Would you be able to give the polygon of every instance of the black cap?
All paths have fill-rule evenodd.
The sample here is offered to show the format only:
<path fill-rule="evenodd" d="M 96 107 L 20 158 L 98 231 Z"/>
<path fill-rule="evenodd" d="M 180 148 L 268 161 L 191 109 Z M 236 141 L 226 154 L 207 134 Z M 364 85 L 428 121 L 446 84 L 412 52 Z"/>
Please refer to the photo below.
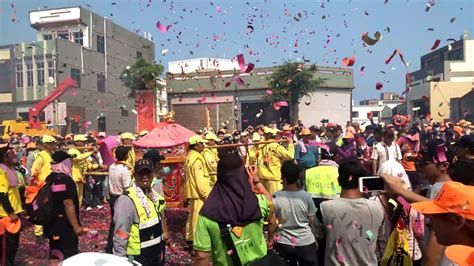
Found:
<path fill-rule="evenodd" d="M 474 151 L 474 135 L 466 135 L 462 137 L 457 143 L 458 146 L 461 146 L 469 150 Z"/>
<path fill-rule="evenodd" d="M 154 165 L 150 160 L 146 159 L 141 159 L 135 163 L 135 167 L 134 168 L 135 172 L 137 173 L 145 169 L 147 169 L 151 171 L 154 169 Z"/>
<path fill-rule="evenodd" d="M 58 151 L 53 154 L 52 155 L 52 164 L 56 164 L 60 163 L 65 160 L 67 159 L 71 159 L 72 157 L 71 155 L 61 150 L 62 151 Z"/>

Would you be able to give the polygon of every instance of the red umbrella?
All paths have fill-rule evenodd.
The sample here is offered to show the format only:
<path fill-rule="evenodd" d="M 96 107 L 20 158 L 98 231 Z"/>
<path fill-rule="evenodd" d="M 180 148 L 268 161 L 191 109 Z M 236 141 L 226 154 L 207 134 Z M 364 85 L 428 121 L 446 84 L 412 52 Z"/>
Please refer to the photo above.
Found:
<path fill-rule="evenodd" d="M 176 146 L 185 143 L 187 143 L 190 137 L 196 135 L 194 132 L 176 123 L 168 123 L 162 122 L 158 124 L 157 123 L 156 127 L 145 136 L 133 142 L 133 145 L 146 148 L 164 148 Z"/>

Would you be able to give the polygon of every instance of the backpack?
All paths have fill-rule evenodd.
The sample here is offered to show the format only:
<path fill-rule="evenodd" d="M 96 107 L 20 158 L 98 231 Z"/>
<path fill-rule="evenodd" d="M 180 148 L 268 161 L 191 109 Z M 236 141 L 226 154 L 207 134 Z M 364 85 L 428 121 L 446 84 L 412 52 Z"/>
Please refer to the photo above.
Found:
<path fill-rule="evenodd" d="M 53 215 L 52 190 L 52 186 L 54 179 L 50 174 L 46 180 L 45 184 L 38 192 L 31 202 L 32 203 L 27 203 L 25 208 L 28 216 L 29 221 L 37 225 L 44 225 L 42 226 L 48 225 L 52 221 Z"/>

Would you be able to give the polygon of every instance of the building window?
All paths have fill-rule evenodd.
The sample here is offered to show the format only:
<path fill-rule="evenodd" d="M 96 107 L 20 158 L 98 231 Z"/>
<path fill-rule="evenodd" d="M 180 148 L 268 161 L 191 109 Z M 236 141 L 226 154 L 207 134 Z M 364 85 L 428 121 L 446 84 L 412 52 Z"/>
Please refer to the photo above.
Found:
<path fill-rule="evenodd" d="M 452 61 L 463 60 L 463 54 L 461 49 L 456 50 L 452 51 L 448 54 L 448 60 Z"/>
<path fill-rule="evenodd" d="M 79 69 L 71 68 L 71 78 L 75 80 L 77 84 L 77 87 L 81 88 L 81 74 Z"/>
<path fill-rule="evenodd" d="M 54 79 L 55 79 L 55 71 L 54 62 L 52 61 L 48 61 L 48 78 L 51 77 Z"/>
<path fill-rule="evenodd" d="M 141 58 L 142 56 L 142 52 L 138 51 L 136 53 L 136 58 Z"/>
<path fill-rule="evenodd" d="M 123 108 L 124 109 L 121 109 L 122 116 L 124 117 L 128 117 L 128 110 Z"/>
<path fill-rule="evenodd" d="M 74 32 L 73 34 L 74 38 L 74 42 L 79 44 L 82 45 L 83 45 L 83 32 L 81 31 L 77 32 Z"/>
<path fill-rule="evenodd" d="M 97 87 L 98 91 L 103 92 L 105 92 L 106 83 L 105 76 L 106 75 L 98 74 L 97 75 Z"/>
<path fill-rule="evenodd" d="M 104 37 L 100 35 L 97 35 L 97 52 L 104 53 L 105 53 L 105 46 Z"/>
<path fill-rule="evenodd" d="M 352 114 L 353 119 L 354 118 L 358 118 L 359 116 L 359 112 L 357 111 L 353 111 Z"/>
<path fill-rule="evenodd" d="M 373 111 L 375 112 L 371 112 L 373 113 L 373 117 L 379 117 L 379 112 L 377 111 Z"/>
<path fill-rule="evenodd" d="M 40 86 L 44 85 L 45 81 L 44 74 L 44 63 L 37 63 L 37 84 Z"/>
<path fill-rule="evenodd" d="M 20 88 L 23 87 L 23 68 L 22 64 L 18 64 L 17 66 L 16 64 L 16 87 Z"/>
<path fill-rule="evenodd" d="M 31 63 L 26 63 L 27 85 L 29 87 L 33 86 L 33 64 Z"/>
<path fill-rule="evenodd" d="M 43 34 L 43 40 L 52 40 L 53 38 L 52 34 Z"/>
<path fill-rule="evenodd" d="M 98 119 L 98 131 L 101 132 L 106 132 L 106 117 L 104 116 L 100 116 Z"/>
<path fill-rule="evenodd" d="M 60 31 L 62 32 L 57 32 L 57 35 L 59 39 L 69 40 L 69 32 L 67 31 Z"/>

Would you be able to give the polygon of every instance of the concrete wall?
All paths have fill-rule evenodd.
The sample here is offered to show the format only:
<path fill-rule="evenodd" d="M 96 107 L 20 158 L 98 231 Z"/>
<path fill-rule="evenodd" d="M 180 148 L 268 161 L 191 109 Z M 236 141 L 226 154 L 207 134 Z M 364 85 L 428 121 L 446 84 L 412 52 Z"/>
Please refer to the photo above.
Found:
<path fill-rule="evenodd" d="M 450 118 L 450 99 L 464 96 L 466 94 L 471 91 L 473 86 L 471 82 L 439 82 L 435 83 L 432 81 L 430 91 L 431 89 L 430 98 L 430 105 L 431 117 L 436 121 L 442 121 Z"/>
<path fill-rule="evenodd" d="M 447 62 L 447 69 L 445 75 L 447 81 L 461 82 L 470 81 L 474 81 L 474 40 L 464 40 L 464 45 L 463 43 L 464 49 L 464 61 L 457 61 Z"/>
<path fill-rule="evenodd" d="M 343 125 L 351 119 L 351 89 L 335 89 L 319 88 L 309 99 L 305 98 L 299 103 L 299 119 L 306 125 L 319 125 L 322 119 L 327 119 L 331 122 Z M 306 102 L 310 102 L 310 104 L 306 106 Z"/>

